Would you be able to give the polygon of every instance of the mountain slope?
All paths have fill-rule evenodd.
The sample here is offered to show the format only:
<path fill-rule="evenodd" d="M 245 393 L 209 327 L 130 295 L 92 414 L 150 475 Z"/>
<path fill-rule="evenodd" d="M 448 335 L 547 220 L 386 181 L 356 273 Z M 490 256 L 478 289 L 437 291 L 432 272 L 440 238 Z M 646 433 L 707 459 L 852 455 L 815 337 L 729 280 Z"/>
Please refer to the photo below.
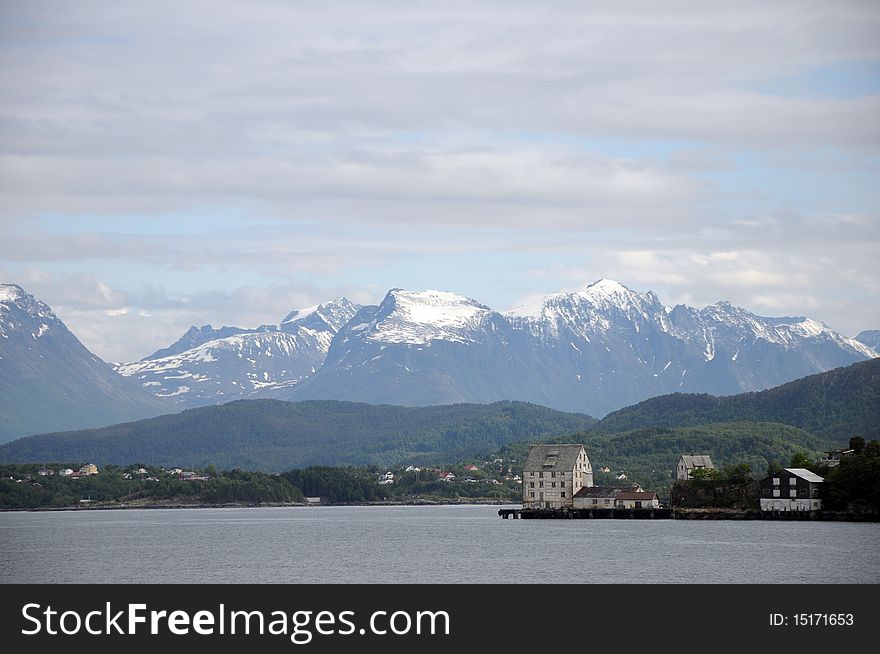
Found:
<path fill-rule="evenodd" d="M 705 395 L 675 394 L 653 398 L 608 415 L 595 426 L 597 430 L 619 432 L 646 426 L 674 427 L 743 420 L 785 423 L 804 429 L 814 434 L 843 443 L 853 436 L 859 435 L 867 439 L 880 437 L 880 359 L 874 359 L 808 377 L 764 391 L 725 397 Z"/>
<path fill-rule="evenodd" d="M 188 410 L 181 413 L 95 430 L 33 436 L 0 446 L 0 460 L 7 462 L 87 460 L 101 463 L 204 466 L 209 464 L 228 469 L 236 467 L 277 471 L 312 465 L 333 465 L 386 464 L 408 459 L 451 461 L 476 453 L 490 451 L 507 442 L 525 439 L 535 440 L 584 430 L 596 421 L 588 416 L 562 413 L 531 404 L 506 402 L 489 405 L 462 405 L 416 408 L 327 401 L 294 403 L 263 399 L 234 401 L 223 405 Z"/>
<path fill-rule="evenodd" d="M 119 365 L 116 370 L 124 376 L 136 379 L 144 388 L 182 408 L 209 405 L 240 398 L 253 398 L 275 394 L 281 389 L 299 384 L 315 373 L 323 364 L 334 336 L 359 308 L 343 297 L 323 304 L 292 312 L 278 325 L 269 325 L 254 329 L 227 327 L 215 329 L 208 324 L 198 329 L 194 326 L 174 344 L 138 362 Z"/>
<path fill-rule="evenodd" d="M 156 415 L 169 411 L 171 407 L 131 382 L 116 374 L 111 367 L 86 349 L 57 317 L 48 306 L 16 285 L 4 284 L 0 286 L 0 443 L 25 435 L 47 431 L 99 426 Z"/>

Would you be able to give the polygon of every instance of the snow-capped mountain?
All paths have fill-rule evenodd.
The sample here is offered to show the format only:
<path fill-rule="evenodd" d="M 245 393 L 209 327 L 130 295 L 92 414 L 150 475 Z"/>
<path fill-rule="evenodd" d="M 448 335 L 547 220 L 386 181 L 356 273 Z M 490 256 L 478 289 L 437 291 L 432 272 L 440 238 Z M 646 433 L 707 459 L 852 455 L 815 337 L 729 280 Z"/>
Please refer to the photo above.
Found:
<path fill-rule="evenodd" d="M 179 406 L 188 407 L 220 403 L 234 399 L 269 396 L 286 387 L 298 384 L 315 373 L 323 363 L 334 335 L 360 308 L 343 297 L 329 302 L 292 312 L 277 326 L 264 326 L 254 329 L 227 327 L 215 329 L 209 325 L 193 327 L 175 344 L 140 361 L 117 366 L 117 370 L 121 375 L 135 379 L 145 388 Z"/>
<path fill-rule="evenodd" d="M 379 306 L 364 306 L 337 335 L 332 344 L 324 365 L 309 382 L 280 396 L 287 399 L 346 399 L 366 402 L 411 405 L 445 404 L 465 401 L 488 402 L 504 399 L 524 399 L 527 395 L 523 381 L 517 373 L 518 366 L 512 355 L 518 350 L 510 341 L 514 331 L 502 315 L 471 299 L 450 293 L 430 290 L 421 292 L 392 289 Z"/>
<path fill-rule="evenodd" d="M 501 314 L 473 300 L 445 292 L 392 290 L 378 307 L 364 307 L 335 338 L 323 367 L 307 382 L 285 394 L 286 398 L 343 399 L 414 405 L 459 402 L 486 402 L 502 399 L 527 400 L 560 409 L 600 415 L 655 395 L 679 391 L 730 394 L 772 387 L 794 379 L 876 356 L 873 350 L 808 318 L 763 318 L 723 301 L 703 309 L 664 306 L 653 292 L 638 293 L 617 282 L 601 279 L 580 292 L 550 295 L 530 311 L 521 309 Z"/>
<path fill-rule="evenodd" d="M 594 411 L 596 416 L 655 395 L 673 392 L 705 392 L 722 395 L 765 389 L 788 381 L 876 356 L 871 350 L 855 340 L 844 338 L 823 324 L 807 318 L 763 318 L 723 301 L 702 309 L 664 306 L 653 292 L 638 293 L 614 281 L 601 279 L 579 293 L 549 295 L 534 316 L 508 315 L 513 325 L 532 334 L 547 357 L 553 359 L 571 382 L 572 376 L 584 391 L 560 395 L 566 408 Z"/>
<path fill-rule="evenodd" d="M 103 426 L 124 421 L 154 416 L 174 410 L 138 386 L 114 373 L 112 367 L 87 350 L 47 305 L 15 284 L 0 284 L 0 442 L 35 433 Z"/>

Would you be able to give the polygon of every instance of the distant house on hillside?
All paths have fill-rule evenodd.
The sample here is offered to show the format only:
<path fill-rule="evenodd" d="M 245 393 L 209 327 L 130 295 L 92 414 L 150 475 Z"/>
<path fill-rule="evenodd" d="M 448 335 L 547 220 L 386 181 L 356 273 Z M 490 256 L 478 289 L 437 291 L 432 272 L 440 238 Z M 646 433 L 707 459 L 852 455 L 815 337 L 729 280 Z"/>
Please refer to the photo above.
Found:
<path fill-rule="evenodd" d="M 91 463 L 82 466 L 79 470 L 79 472 L 85 475 L 96 475 L 100 473 L 96 465 Z"/>
<path fill-rule="evenodd" d="M 841 459 L 854 454 L 854 449 L 846 448 L 848 449 L 839 449 L 825 452 L 823 457 L 818 460 L 816 463 L 830 467 L 834 467 L 840 464 Z"/>
<path fill-rule="evenodd" d="M 589 487 L 593 485 L 592 467 L 583 446 L 579 444 L 564 444 L 562 445 L 532 445 L 523 467 L 523 508 L 557 508 L 572 507 L 574 495 L 583 487 Z"/>
<path fill-rule="evenodd" d="M 825 479 L 808 470 L 803 468 L 786 468 L 760 481 L 760 503 L 762 511 L 805 511 L 818 510 L 822 509 L 821 489 Z"/>
<path fill-rule="evenodd" d="M 693 479 L 693 471 L 697 469 L 715 469 L 710 457 L 707 453 L 706 455 L 682 455 L 678 463 L 676 471 L 676 479 L 681 480 Z"/>

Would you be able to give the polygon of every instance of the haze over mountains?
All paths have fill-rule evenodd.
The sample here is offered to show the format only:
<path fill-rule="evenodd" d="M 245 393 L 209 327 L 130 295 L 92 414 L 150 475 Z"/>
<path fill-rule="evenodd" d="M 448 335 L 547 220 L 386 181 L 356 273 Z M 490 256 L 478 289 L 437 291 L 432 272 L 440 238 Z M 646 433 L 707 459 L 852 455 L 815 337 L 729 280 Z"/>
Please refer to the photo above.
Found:
<path fill-rule="evenodd" d="M 657 395 L 680 392 L 726 395 L 765 389 L 815 373 L 877 357 L 869 331 L 856 340 L 841 335 L 810 318 L 764 318 L 722 301 L 703 309 L 665 306 L 653 292 L 639 293 L 611 280 L 600 280 L 579 292 L 548 295 L 537 307 L 501 313 L 474 300 L 448 292 L 392 289 L 378 306 L 360 306 L 341 298 L 291 313 L 278 324 L 254 328 L 195 326 L 175 343 L 137 362 L 118 365 L 118 374 L 85 349 L 47 307 L 15 285 L 0 285 L 0 378 L 3 440 L 38 432 L 89 427 L 241 399 L 334 399 L 409 406 L 517 400 L 598 416 Z"/>

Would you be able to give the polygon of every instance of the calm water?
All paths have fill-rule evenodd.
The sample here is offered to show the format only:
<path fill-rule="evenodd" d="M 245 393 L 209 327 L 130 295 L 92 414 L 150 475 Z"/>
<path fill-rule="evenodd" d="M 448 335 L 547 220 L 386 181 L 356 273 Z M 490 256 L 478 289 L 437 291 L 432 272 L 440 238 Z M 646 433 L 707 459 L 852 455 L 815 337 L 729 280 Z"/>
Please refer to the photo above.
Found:
<path fill-rule="evenodd" d="M 561 582 L 648 583 L 880 583 L 880 524 L 784 522 L 565 520 L 537 521 L 501 520 L 492 506 L 438 506 L 434 507 L 329 507 L 0 513 L 0 582 L 207 582 L 460 583 Z"/>

